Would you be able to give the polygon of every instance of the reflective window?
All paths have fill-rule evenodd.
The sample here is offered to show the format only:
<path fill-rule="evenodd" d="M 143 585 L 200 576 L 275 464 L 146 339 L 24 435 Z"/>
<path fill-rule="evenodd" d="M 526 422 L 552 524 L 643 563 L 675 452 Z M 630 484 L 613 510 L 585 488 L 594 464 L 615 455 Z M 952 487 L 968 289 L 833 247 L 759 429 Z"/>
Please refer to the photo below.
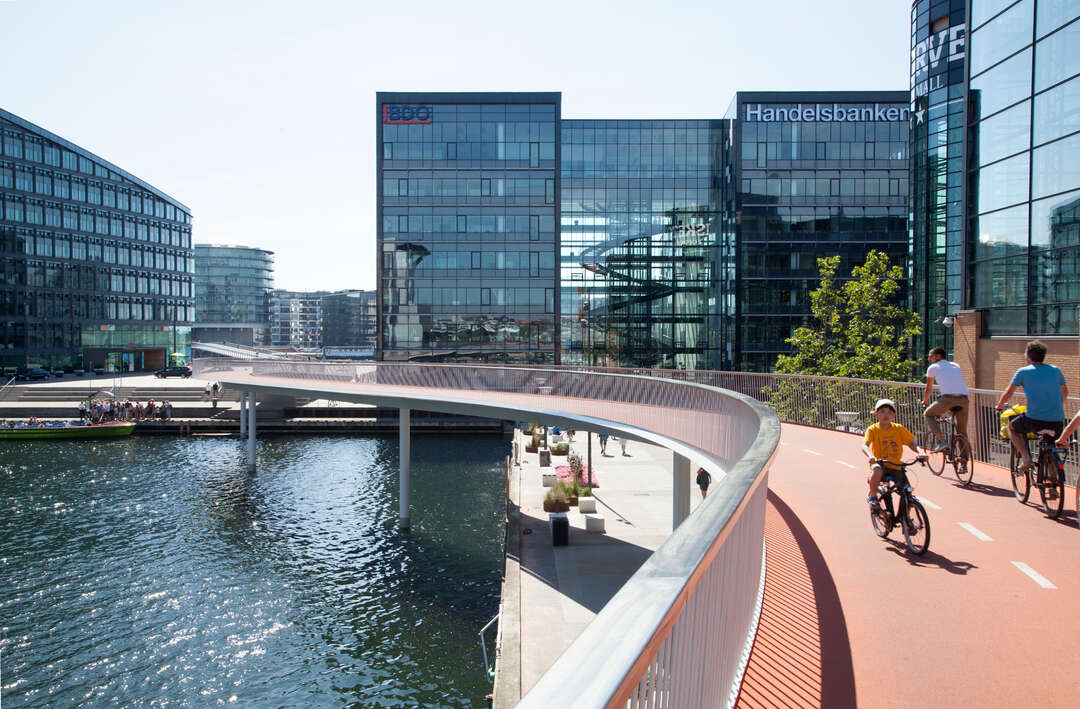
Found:
<path fill-rule="evenodd" d="M 1039 91 L 1074 75 L 1080 73 L 1080 22 L 1075 22 L 1035 44 L 1035 90 Z"/>
<path fill-rule="evenodd" d="M 1035 97 L 1034 143 L 1038 145 L 1066 134 L 1080 130 L 1080 77 Z"/>
<path fill-rule="evenodd" d="M 975 103 L 978 116 L 988 116 L 1029 96 L 1031 92 L 1031 65 L 1032 49 L 1029 48 L 971 80 L 971 99 Z"/>
<path fill-rule="evenodd" d="M 1065 23 L 1080 16 L 1080 8 L 1074 0 L 1039 0 L 1037 9 L 1036 24 L 1037 36 L 1041 37 Z"/>
<path fill-rule="evenodd" d="M 977 212 L 990 211 L 1024 201 L 1028 199 L 1029 167 L 1029 154 L 1025 153 L 980 169 L 977 175 Z"/>
<path fill-rule="evenodd" d="M 976 28 L 1001 11 L 1016 0 L 972 0 L 971 4 L 972 10 L 971 9 L 972 26 Z"/>
<path fill-rule="evenodd" d="M 982 308 L 1015 305 L 1026 305 L 1027 299 L 1028 257 L 1026 255 L 1017 257 L 975 263 L 975 308 Z"/>
<path fill-rule="evenodd" d="M 1033 247 L 1054 248 L 1080 245 L 1080 190 L 1032 202 L 1031 241 Z"/>
<path fill-rule="evenodd" d="M 1032 256 L 1030 269 L 1031 303 L 1057 303 L 1068 302 L 1071 310 L 1075 313 L 1078 309 L 1076 303 L 1080 301 L 1080 248 L 1073 247 L 1043 251 Z M 1053 331 L 1057 329 L 1055 325 L 1051 325 Z"/>
<path fill-rule="evenodd" d="M 1032 35 L 1032 16 L 1033 0 L 1023 0 L 1002 14 L 971 34 L 970 45 L 970 74 L 975 75 L 1031 43 Z"/>
<path fill-rule="evenodd" d="M 976 128 L 977 134 L 975 164 L 984 165 L 1029 148 L 1031 110 L 1029 101 L 1025 102 L 981 122 Z"/>
<path fill-rule="evenodd" d="M 1075 188 L 1080 186 L 1080 133 L 1036 149 L 1033 153 L 1032 185 L 1033 199 Z"/>

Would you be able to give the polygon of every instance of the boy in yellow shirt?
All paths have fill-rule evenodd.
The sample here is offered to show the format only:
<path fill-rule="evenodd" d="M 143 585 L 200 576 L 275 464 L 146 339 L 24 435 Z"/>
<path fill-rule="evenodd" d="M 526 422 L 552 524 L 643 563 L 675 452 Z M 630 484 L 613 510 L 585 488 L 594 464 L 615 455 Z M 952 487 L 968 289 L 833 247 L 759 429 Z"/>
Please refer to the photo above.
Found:
<path fill-rule="evenodd" d="M 896 415 L 896 405 L 891 399 L 881 399 L 876 402 L 874 410 L 879 423 L 871 425 L 865 432 L 863 451 L 868 458 L 871 466 L 871 475 L 868 481 L 869 486 L 868 503 L 872 506 L 877 505 L 877 489 L 885 473 L 885 468 L 895 472 L 903 469 L 897 464 L 901 463 L 902 449 L 905 445 L 919 455 L 919 450 L 915 443 L 915 436 L 903 426 L 894 422 Z"/>

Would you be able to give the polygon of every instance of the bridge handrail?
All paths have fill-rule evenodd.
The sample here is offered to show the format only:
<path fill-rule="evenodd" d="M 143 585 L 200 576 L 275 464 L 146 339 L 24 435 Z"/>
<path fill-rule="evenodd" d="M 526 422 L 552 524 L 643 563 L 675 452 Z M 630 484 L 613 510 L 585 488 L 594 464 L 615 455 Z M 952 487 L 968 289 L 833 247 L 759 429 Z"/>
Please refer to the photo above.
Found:
<path fill-rule="evenodd" d="M 230 385 L 246 376 L 309 379 L 336 393 L 380 389 L 452 390 L 457 398 L 464 391 L 528 394 L 534 410 L 558 415 L 561 411 L 576 412 L 579 420 L 619 425 L 619 420 L 606 420 L 612 401 L 628 404 L 635 420 L 627 423 L 673 449 L 690 450 L 716 470 L 724 470 L 709 495 L 640 568 L 521 701 L 523 707 L 553 706 L 615 707 L 654 705 L 662 698 L 673 706 L 715 706 L 735 700 L 756 627 L 764 578 L 764 519 L 768 469 L 779 441 L 779 422 L 771 409 L 745 395 L 698 383 L 646 376 L 626 370 L 599 372 L 550 367 L 448 365 L 356 362 L 352 363 L 204 359 L 195 361 L 196 374 L 206 377 L 233 375 Z M 591 406 L 599 415 L 580 414 Z"/>

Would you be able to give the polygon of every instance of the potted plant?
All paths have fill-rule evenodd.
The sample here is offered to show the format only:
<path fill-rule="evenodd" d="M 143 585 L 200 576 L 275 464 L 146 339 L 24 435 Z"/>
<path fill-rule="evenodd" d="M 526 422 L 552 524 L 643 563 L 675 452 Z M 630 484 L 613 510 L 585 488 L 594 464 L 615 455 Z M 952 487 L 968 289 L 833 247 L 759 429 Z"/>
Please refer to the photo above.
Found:
<path fill-rule="evenodd" d="M 557 456 L 565 456 L 569 454 L 569 443 L 558 443 L 551 447 L 552 455 Z"/>
<path fill-rule="evenodd" d="M 545 496 L 543 503 L 543 508 L 545 512 L 565 512 L 569 510 L 570 505 L 567 484 L 559 482 L 549 489 Z"/>
<path fill-rule="evenodd" d="M 525 449 L 527 453 L 534 453 L 538 452 L 540 444 L 540 438 L 539 434 L 534 432 L 530 441 L 526 445 Z"/>

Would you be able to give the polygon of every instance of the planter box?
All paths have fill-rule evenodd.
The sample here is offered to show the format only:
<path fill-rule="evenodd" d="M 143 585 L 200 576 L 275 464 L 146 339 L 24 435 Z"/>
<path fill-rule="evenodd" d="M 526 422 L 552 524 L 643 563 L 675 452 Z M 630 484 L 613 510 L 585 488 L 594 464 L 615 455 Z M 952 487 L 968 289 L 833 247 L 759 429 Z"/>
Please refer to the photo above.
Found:
<path fill-rule="evenodd" d="M 543 508 L 545 512 L 558 513 L 564 513 L 568 511 L 570 506 L 565 500 L 545 500 L 543 502 Z"/>
<path fill-rule="evenodd" d="M 551 455 L 556 456 L 562 456 L 564 457 L 569 455 L 569 449 L 561 451 L 555 449 L 551 449 Z"/>
<path fill-rule="evenodd" d="M 538 447 L 535 447 L 527 445 L 525 447 L 525 451 L 528 453 L 537 453 L 538 451 Z"/>

